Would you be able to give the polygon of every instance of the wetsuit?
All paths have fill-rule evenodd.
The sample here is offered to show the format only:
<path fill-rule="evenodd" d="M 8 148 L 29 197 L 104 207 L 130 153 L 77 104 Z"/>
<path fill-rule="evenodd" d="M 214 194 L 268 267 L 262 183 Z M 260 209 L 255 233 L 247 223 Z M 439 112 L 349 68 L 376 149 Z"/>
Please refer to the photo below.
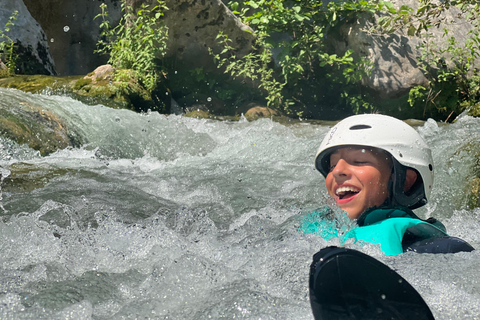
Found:
<path fill-rule="evenodd" d="M 432 313 L 423 299 L 409 283 L 394 271 L 377 260 L 358 251 L 344 248 L 327 247 L 315 254 L 310 269 L 309 287 L 311 307 L 315 320 L 347 320 L 370 319 L 383 320 L 399 319 L 434 320 Z M 409 209 L 384 207 L 367 210 L 357 221 L 358 226 L 342 233 L 338 225 L 337 219 L 331 219 L 332 211 L 328 207 L 318 210 L 304 217 L 300 229 L 304 234 L 312 233 L 320 235 L 327 240 L 340 235 L 344 242 L 352 237 L 357 241 L 363 241 L 380 245 L 386 255 L 395 255 L 408 251 L 423 253 L 451 253 L 474 250 L 475 249 L 463 240 L 447 235 L 444 225 L 432 218 L 425 220 L 420 219 Z"/>
<path fill-rule="evenodd" d="M 474 250 L 472 246 L 458 238 L 449 236 L 446 232 L 445 227 L 438 221 L 432 218 L 426 220 L 422 220 L 414 214 L 412 210 L 400 207 L 396 208 L 381 207 L 369 209 L 359 217 L 357 221 L 358 227 L 354 228 L 343 235 L 343 241 L 353 238 L 356 241 L 363 241 L 379 245 L 386 255 L 396 255 L 408 251 L 414 251 L 420 253 L 454 253 L 464 251 L 468 252 Z M 338 236 L 338 232 L 336 223 L 333 219 L 323 219 L 330 214 L 329 208 L 322 208 L 305 217 L 299 230 L 306 234 L 312 233 L 320 235 L 326 240 Z"/>

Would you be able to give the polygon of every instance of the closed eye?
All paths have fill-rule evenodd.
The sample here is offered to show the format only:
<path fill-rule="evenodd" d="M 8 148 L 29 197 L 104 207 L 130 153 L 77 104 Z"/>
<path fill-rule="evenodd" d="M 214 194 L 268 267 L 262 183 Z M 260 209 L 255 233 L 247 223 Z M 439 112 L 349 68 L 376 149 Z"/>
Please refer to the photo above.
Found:
<path fill-rule="evenodd" d="M 357 165 L 365 165 L 369 163 L 368 161 L 354 161 L 354 164 Z"/>

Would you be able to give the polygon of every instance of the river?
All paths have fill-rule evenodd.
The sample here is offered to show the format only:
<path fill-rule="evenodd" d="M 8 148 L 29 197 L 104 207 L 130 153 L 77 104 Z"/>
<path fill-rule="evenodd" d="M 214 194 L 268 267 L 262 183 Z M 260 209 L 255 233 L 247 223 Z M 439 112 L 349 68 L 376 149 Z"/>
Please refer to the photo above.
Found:
<path fill-rule="evenodd" d="M 51 95 L 33 95 L 14 90 L 0 89 L 1 103 L 5 106 L 24 102 L 41 106 L 60 115 L 82 146 L 59 151 L 43 157 L 36 152 L 0 136 L 0 169 L 4 180 L 19 170 L 36 182 L 34 187 L 2 189 L 0 203 L 0 319 L 312 319 L 308 297 L 308 272 L 312 254 L 328 245 L 339 245 L 339 238 L 328 242 L 317 236 L 300 234 L 297 230 L 299 216 L 328 203 L 323 177 L 314 169 L 313 161 L 316 150 L 329 127 L 327 123 L 294 121 L 284 124 L 265 119 L 254 121 L 217 121 L 111 109 L 101 105 L 89 106 L 66 97 Z M 432 147 L 436 170 L 432 199 L 428 205 L 417 212 L 421 217 L 434 216 L 442 221 L 451 235 L 463 238 L 476 248 L 480 247 L 480 208 L 468 209 L 465 187 L 477 159 L 469 147 L 480 140 L 480 119 L 463 117 L 453 124 L 443 125 L 430 120 L 417 126 L 418 131 Z M 395 269 L 421 293 L 437 319 L 480 319 L 480 252 L 439 255 L 407 253 L 394 257 L 384 256 L 377 246 L 347 243 L 346 246 L 370 254 Z"/>

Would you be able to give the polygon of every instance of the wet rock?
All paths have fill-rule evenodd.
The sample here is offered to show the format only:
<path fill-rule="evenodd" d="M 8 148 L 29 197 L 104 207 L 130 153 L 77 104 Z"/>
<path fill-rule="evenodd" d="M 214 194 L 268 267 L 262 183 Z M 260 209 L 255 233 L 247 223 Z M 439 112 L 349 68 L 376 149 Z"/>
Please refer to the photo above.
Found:
<path fill-rule="evenodd" d="M 50 180 L 56 177 L 65 175 L 68 171 L 67 169 L 55 168 L 44 165 L 36 165 L 25 163 L 14 163 L 8 167 L 10 174 L 2 180 L 2 191 L 7 192 L 29 192 L 36 189 L 44 187 Z"/>
<path fill-rule="evenodd" d="M 3 136 L 11 139 L 20 144 L 26 144 L 31 148 L 37 150 L 44 156 L 61 149 L 74 145 L 68 134 L 67 129 L 62 119 L 52 112 L 45 110 L 40 106 L 20 101 L 15 105 L 10 105 L 7 107 L 0 105 L 0 132 Z"/>
<path fill-rule="evenodd" d="M 247 120 L 255 120 L 261 118 L 266 118 L 277 117 L 281 116 L 280 112 L 277 110 L 266 107 L 258 106 L 257 106 L 250 108 L 244 115 Z"/>
<path fill-rule="evenodd" d="M 162 78 L 158 81 L 156 89 L 151 92 L 143 87 L 134 70 L 124 69 L 116 69 L 109 65 L 104 65 L 97 68 L 91 73 L 75 82 L 73 89 L 74 93 L 82 97 L 92 99 L 98 103 L 101 103 L 107 106 L 117 108 L 124 108 L 136 111 L 141 111 L 145 112 L 149 110 L 162 112 L 166 112 L 168 108 L 166 96 L 167 89 L 163 87 Z"/>
<path fill-rule="evenodd" d="M 207 119 L 211 117 L 212 116 L 209 111 L 197 109 L 198 110 L 193 110 L 185 114 L 186 117 L 188 117 L 200 119 Z"/>
<path fill-rule="evenodd" d="M 16 73 L 27 74 L 46 74 L 51 75 L 56 74 L 55 65 L 49 49 L 49 44 L 45 33 L 40 25 L 32 16 L 27 8 L 22 1 L 14 0 L 2 0 L 0 11 L 0 28 L 3 29 L 13 12 L 18 11 L 17 19 L 7 35 L 16 43 L 16 55 L 18 56 L 16 69 Z"/>
<path fill-rule="evenodd" d="M 32 93 L 38 93 L 47 92 L 53 94 L 59 94 L 69 96 L 82 102 L 89 105 L 100 104 L 113 108 L 121 108 L 136 111 L 145 111 L 149 110 L 163 112 L 167 110 L 167 106 L 165 97 L 160 97 L 160 93 L 165 93 L 166 89 L 158 89 L 157 92 L 150 92 L 143 87 L 132 70 L 115 70 L 107 65 L 98 68 L 93 72 L 86 76 L 73 76 L 65 77 L 38 75 L 17 75 L 5 78 L 0 78 L 0 87 L 8 88 L 12 88 Z M 114 79 L 113 72 L 118 72 Z M 162 82 L 159 82 L 158 87 L 161 88 Z"/>

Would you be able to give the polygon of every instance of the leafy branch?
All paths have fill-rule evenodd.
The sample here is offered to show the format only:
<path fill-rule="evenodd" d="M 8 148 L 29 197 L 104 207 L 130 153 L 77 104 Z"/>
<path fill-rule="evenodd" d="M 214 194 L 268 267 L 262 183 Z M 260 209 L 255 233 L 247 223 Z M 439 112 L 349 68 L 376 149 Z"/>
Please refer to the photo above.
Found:
<path fill-rule="evenodd" d="M 168 36 L 168 30 L 161 20 L 165 10 L 168 10 L 164 1 L 157 0 L 158 5 L 148 8 L 144 3 L 136 13 L 133 8 L 125 5 L 125 1 L 122 2 L 122 7 L 123 15 L 118 25 L 114 27 L 111 26 L 107 10 L 107 6 L 103 2 L 100 6 L 102 12 L 94 18 L 101 18 L 101 22 L 100 26 L 102 39 L 98 41 L 96 53 L 107 54 L 109 58 L 108 62 L 114 67 L 120 69 L 130 69 L 135 72 L 147 90 L 153 90 L 157 83 L 160 72 L 157 68 L 155 60 L 163 56 L 166 50 L 166 43 Z"/>
<path fill-rule="evenodd" d="M 230 2 L 231 9 L 244 23 L 252 28 L 256 39 L 252 53 L 238 58 L 228 36 L 221 32 L 217 38 L 219 43 L 223 48 L 222 52 L 213 55 L 219 67 L 224 67 L 226 72 L 236 77 L 243 77 L 252 81 L 259 81 L 260 85 L 266 92 L 266 99 L 269 106 L 280 108 L 289 113 L 301 114 L 307 103 L 313 99 L 302 93 L 303 87 L 308 86 L 313 90 L 321 91 L 326 80 L 330 81 L 338 90 L 352 93 L 340 95 L 355 113 L 372 107 L 363 99 L 364 95 L 359 92 L 358 85 L 363 76 L 368 73 L 368 65 L 364 60 L 354 58 L 353 51 L 347 51 L 342 55 L 331 54 L 331 50 L 325 42 L 326 37 L 345 21 L 355 21 L 359 16 L 375 14 L 378 6 L 367 1 L 348 0 L 337 4 L 332 2 L 327 5 L 315 0 L 250 0 L 243 3 Z"/>
<path fill-rule="evenodd" d="M 0 61 L 3 61 L 7 67 L 8 73 L 13 74 L 15 73 L 16 64 L 15 43 L 8 35 L 11 29 L 15 25 L 14 21 L 18 20 L 17 19 L 18 11 L 14 11 L 8 20 L 6 24 L 4 30 L 0 29 Z"/>

